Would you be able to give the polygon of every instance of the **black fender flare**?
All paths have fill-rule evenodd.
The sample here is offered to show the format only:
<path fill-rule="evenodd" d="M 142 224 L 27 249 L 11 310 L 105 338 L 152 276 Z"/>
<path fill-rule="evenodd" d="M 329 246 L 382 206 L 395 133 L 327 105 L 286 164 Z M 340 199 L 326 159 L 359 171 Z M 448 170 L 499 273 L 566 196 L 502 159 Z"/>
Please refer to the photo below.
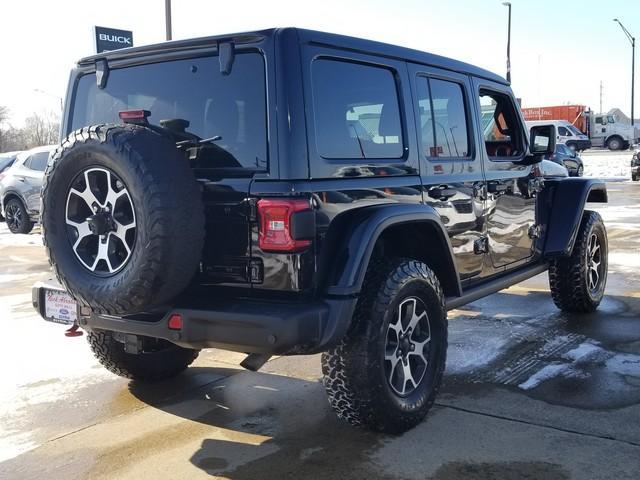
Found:
<path fill-rule="evenodd" d="M 390 227 L 408 223 L 427 223 L 432 226 L 442 247 L 448 254 L 445 260 L 447 265 L 455 275 L 455 292 L 458 296 L 462 294 L 461 285 L 448 234 L 437 212 L 430 206 L 423 204 L 385 204 L 363 207 L 344 213 L 342 221 L 335 219 L 328 235 L 329 246 L 322 263 L 329 264 L 325 282 L 327 294 L 332 296 L 357 295 L 361 290 L 368 265 L 373 253 L 376 243 L 384 231 Z"/>
<path fill-rule="evenodd" d="M 608 203 L 608 196 L 605 181 L 597 179 L 578 177 L 553 180 L 545 180 L 545 188 L 553 188 L 552 199 L 550 203 L 551 210 L 547 227 L 544 252 L 544 256 L 548 258 L 571 255 L 585 207 L 587 202 Z"/>

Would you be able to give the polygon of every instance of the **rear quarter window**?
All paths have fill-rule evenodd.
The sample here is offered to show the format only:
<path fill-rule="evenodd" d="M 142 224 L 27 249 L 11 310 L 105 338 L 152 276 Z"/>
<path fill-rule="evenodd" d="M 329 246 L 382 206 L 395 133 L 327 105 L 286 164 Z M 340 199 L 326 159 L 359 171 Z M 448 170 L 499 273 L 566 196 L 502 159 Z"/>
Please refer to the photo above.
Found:
<path fill-rule="evenodd" d="M 325 159 L 368 159 L 401 158 L 403 154 L 403 139 L 399 103 L 395 79 L 392 71 L 386 68 L 330 59 L 316 59 L 312 65 L 313 101 L 317 152 Z"/>

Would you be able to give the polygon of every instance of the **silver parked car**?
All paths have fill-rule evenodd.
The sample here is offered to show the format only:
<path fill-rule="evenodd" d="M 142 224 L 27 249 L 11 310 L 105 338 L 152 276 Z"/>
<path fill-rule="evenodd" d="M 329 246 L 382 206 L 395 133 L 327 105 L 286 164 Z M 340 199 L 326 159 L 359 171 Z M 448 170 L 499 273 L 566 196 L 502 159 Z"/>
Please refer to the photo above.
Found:
<path fill-rule="evenodd" d="M 48 162 L 50 154 L 57 146 L 54 145 L 35 148 L 18 154 L 12 166 L 5 171 L 0 182 L 0 198 L 2 214 L 6 220 L 7 226 L 12 233 L 29 233 L 32 229 L 39 216 L 40 196 L 44 172 Z"/>

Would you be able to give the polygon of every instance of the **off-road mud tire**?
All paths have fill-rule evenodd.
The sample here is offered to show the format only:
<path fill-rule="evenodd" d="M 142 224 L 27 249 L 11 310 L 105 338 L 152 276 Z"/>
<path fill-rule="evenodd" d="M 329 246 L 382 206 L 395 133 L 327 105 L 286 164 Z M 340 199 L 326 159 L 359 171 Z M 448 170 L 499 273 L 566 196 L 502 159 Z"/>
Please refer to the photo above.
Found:
<path fill-rule="evenodd" d="M 167 303 L 186 288 L 198 268 L 204 241 L 204 218 L 201 190 L 183 154 L 178 151 L 171 140 L 148 128 L 135 125 L 96 125 L 72 132 L 55 152 L 44 176 L 42 220 L 44 241 L 49 260 L 58 279 L 75 300 L 97 313 L 124 314 L 151 310 Z M 127 263 L 116 273 L 106 276 L 96 275 L 81 263 L 73 249 L 66 223 L 66 204 L 70 186 L 79 173 L 94 167 L 108 169 L 123 181 L 130 195 L 137 221 L 135 242 Z"/>
<path fill-rule="evenodd" d="M 549 271 L 549 280 L 552 297 L 554 302 L 558 308 L 564 311 L 574 313 L 587 313 L 594 312 L 598 307 L 603 297 L 606 284 L 608 262 L 607 257 L 608 249 L 607 236 L 604 224 L 600 216 L 597 212 L 585 210 L 583 215 L 571 257 L 557 259 L 551 263 Z M 603 274 L 595 291 L 589 288 L 587 277 L 588 261 L 588 252 L 589 238 L 594 234 L 598 237 L 602 250 Z"/>
<path fill-rule="evenodd" d="M 338 345 L 322 355 L 323 380 L 330 404 L 340 418 L 355 426 L 365 426 L 371 429 L 388 433 L 400 433 L 412 428 L 422 421 L 433 404 L 439 390 L 446 361 L 447 333 L 446 311 L 441 286 L 433 271 L 424 263 L 408 259 L 397 259 L 392 261 L 376 260 L 370 265 L 350 329 Z M 389 322 L 396 314 L 396 309 L 402 300 L 409 296 L 418 297 L 424 302 L 429 318 L 433 351 L 429 352 L 430 364 L 424 377 L 412 394 L 406 397 L 399 396 L 390 387 L 384 369 L 384 348 Z"/>

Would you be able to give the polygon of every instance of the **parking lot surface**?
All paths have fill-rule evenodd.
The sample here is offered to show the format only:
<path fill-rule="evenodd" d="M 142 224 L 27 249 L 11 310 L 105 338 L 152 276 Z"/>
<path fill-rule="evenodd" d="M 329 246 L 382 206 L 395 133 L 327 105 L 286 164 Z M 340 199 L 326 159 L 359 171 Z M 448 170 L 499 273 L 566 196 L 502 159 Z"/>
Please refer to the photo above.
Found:
<path fill-rule="evenodd" d="M 154 385 L 137 385 L 112 375 L 97 364 L 83 338 L 64 338 L 64 327 L 40 320 L 31 307 L 30 285 L 51 275 L 38 231 L 26 236 L 10 235 L 3 223 L 0 229 L 0 307 L 3 328 L 0 351 L 3 373 L 0 379 L 0 478 L 14 479 L 183 478 L 276 479 L 286 478 L 403 479 L 542 479 L 638 479 L 640 461 L 640 185 L 623 181 L 608 183 L 610 203 L 596 208 L 604 217 L 610 245 L 608 293 L 597 314 L 575 318 L 557 311 L 548 292 L 546 274 L 450 313 L 450 345 L 444 386 L 433 410 L 420 426 L 401 436 L 384 436 L 349 427 L 336 419 L 328 405 L 321 385 L 319 356 L 274 358 L 258 374 L 242 370 L 238 365 L 242 355 L 214 350 L 204 351 L 185 375 Z"/>

